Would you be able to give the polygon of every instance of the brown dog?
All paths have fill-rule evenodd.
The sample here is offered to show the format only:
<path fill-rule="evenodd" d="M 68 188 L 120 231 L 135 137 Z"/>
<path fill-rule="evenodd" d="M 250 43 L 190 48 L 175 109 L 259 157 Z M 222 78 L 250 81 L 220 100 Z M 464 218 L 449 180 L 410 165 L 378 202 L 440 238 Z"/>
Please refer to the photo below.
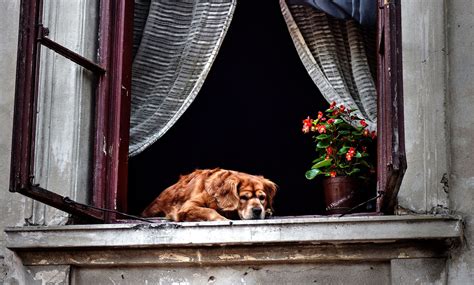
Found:
<path fill-rule="evenodd" d="M 141 214 L 143 217 L 164 216 L 169 219 L 175 221 L 214 221 L 225 220 L 235 218 L 246 219 L 264 219 L 267 214 L 271 214 L 273 198 L 277 189 L 276 184 L 261 176 L 256 176 L 235 171 L 220 169 L 213 169 L 211 170 L 197 170 L 187 175 L 180 177 L 179 181 L 162 192 Z"/>

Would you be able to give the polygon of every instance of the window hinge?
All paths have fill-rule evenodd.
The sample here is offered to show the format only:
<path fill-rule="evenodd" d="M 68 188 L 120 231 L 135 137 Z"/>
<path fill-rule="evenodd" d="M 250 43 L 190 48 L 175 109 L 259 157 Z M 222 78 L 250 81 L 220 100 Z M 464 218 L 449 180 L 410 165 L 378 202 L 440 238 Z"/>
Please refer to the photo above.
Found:
<path fill-rule="evenodd" d="M 38 29 L 37 40 L 41 40 L 49 35 L 49 30 L 48 28 L 43 26 L 43 24 L 39 24 L 38 27 Z"/>

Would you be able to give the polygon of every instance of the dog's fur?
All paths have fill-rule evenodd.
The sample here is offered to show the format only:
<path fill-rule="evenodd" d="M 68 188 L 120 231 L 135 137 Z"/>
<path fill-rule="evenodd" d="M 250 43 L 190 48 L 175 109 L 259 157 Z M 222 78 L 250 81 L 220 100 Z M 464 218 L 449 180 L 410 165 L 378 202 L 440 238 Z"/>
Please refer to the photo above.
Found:
<path fill-rule="evenodd" d="M 164 216 L 169 219 L 175 221 L 218 221 L 238 218 L 243 219 L 264 219 L 266 215 L 271 215 L 272 211 L 272 202 L 277 189 L 276 184 L 269 180 L 261 176 L 257 176 L 235 171 L 220 169 L 214 169 L 210 170 L 197 170 L 187 175 L 180 177 L 179 181 L 162 192 L 141 214 L 144 217 Z"/>

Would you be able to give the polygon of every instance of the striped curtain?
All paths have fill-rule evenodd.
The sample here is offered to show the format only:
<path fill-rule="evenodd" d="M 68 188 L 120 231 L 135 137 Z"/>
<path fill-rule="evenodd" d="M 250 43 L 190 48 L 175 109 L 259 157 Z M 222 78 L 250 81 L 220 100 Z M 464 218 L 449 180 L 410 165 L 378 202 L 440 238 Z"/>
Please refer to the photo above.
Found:
<path fill-rule="evenodd" d="M 339 20 L 309 6 L 295 5 L 287 5 L 286 0 L 279 0 L 283 16 L 287 24 L 292 39 L 303 64 L 314 82 L 328 102 L 335 102 L 357 110 L 356 115 L 365 119 L 368 124 L 368 130 L 376 131 L 377 107 L 375 76 L 376 56 L 375 49 L 375 31 L 366 30 L 353 20 Z"/>
<path fill-rule="evenodd" d="M 129 156 L 138 154 L 158 139 L 174 124 L 190 105 L 199 91 L 211 67 L 231 21 L 237 0 L 182 0 L 178 1 L 164 0 L 135 0 L 135 8 L 133 49 L 134 57 L 132 71 L 132 96 Z"/>

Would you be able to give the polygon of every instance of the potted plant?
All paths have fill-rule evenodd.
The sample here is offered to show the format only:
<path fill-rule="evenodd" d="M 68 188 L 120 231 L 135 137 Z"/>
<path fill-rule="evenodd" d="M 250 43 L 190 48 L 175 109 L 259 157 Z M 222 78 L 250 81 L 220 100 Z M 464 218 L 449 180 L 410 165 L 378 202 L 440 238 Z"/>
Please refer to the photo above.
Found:
<path fill-rule="evenodd" d="M 320 175 L 324 176 L 323 185 L 327 214 L 343 214 L 361 202 L 361 187 L 368 185 L 367 181 L 375 171 L 370 153 L 376 136 L 375 130 L 371 132 L 367 129 L 368 125 L 365 121 L 354 114 L 354 111 L 342 105 L 337 106 L 334 101 L 325 112 L 319 111 L 316 119 L 308 117 L 303 121 L 303 133 L 312 133 L 316 148 L 316 157 L 310 170 L 305 173 L 306 178 L 311 180 Z"/>

